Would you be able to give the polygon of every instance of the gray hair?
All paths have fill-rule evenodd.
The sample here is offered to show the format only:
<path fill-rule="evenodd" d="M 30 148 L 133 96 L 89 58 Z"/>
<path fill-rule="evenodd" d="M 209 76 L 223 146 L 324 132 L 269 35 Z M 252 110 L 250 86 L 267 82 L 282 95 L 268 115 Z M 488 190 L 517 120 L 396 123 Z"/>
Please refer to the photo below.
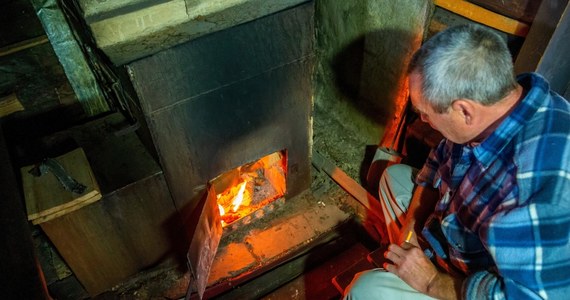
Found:
<path fill-rule="evenodd" d="M 480 102 L 484 105 L 490 105 L 505 97 L 517 84 L 514 76 L 512 58 L 505 41 L 496 33 L 482 26 L 470 24 L 451 27 L 437 34 L 426 42 L 414 55 L 408 69 L 409 73 L 418 72 L 422 78 L 422 93 L 424 97 L 433 107 L 436 112 L 442 113 L 448 110 L 454 100 L 464 98 Z"/>

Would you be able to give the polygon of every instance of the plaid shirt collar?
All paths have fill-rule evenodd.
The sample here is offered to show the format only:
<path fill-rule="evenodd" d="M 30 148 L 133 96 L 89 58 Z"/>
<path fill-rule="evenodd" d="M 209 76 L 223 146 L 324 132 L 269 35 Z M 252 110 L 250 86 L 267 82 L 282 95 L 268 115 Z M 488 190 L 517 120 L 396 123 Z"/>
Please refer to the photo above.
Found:
<path fill-rule="evenodd" d="M 524 126 L 523 124 L 535 114 L 539 107 L 543 105 L 549 90 L 549 86 L 545 79 L 536 73 L 526 73 L 517 77 L 517 80 L 527 92 L 526 96 L 506 118 L 492 134 L 480 144 L 473 148 L 473 156 L 481 163 L 484 168 L 487 168 L 492 161 L 496 158 L 509 143 L 521 130 Z"/>

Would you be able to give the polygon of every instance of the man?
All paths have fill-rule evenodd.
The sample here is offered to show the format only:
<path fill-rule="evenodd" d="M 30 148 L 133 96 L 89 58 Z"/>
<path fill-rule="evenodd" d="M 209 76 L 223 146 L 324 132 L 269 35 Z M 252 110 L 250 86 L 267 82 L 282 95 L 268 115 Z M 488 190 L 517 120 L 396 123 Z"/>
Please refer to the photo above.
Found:
<path fill-rule="evenodd" d="M 392 243 L 384 255 L 389 261 L 383 268 L 360 273 L 346 290 L 346 299 L 419 299 L 423 298 L 466 299 L 534 299 L 539 298 L 564 299 L 570 296 L 570 105 L 566 100 L 550 90 L 547 82 L 537 74 L 522 74 L 515 81 L 511 56 L 505 43 L 498 35 L 481 26 L 466 25 L 448 28 L 426 42 L 414 56 L 409 69 L 410 99 L 421 119 L 446 137 L 430 154 L 424 166 L 415 177 L 413 168 L 398 164 L 387 169 L 380 182 L 380 195 Z"/>

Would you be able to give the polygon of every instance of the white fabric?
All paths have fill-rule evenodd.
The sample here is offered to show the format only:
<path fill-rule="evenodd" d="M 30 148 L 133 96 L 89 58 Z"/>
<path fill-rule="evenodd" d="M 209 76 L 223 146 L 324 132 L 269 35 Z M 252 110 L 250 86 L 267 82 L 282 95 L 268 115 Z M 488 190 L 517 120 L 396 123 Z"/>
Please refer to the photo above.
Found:
<path fill-rule="evenodd" d="M 358 273 L 353 281 L 347 288 L 348 294 L 347 292 L 344 298 L 346 300 L 374 300 L 383 299 L 396 300 L 400 299 L 403 300 L 430 299 L 434 299 L 417 291 L 408 285 L 395 275 L 382 269 L 373 269 L 367 271 Z"/>
<path fill-rule="evenodd" d="M 387 224 L 391 243 L 397 243 L 400 229 L 405 218 L 405 213 L 410 203 L 414 187 L 414 183 L 413 179 L 417 170 L 407 165 L 393 165 L 386 169 L 380 180 L 379 191 L 380 198 Z M 415 290 L 395 275 L 382 269 L 374 269 L 356 274 L 354 279 L 346 289 L 344 299 L 346 300 L 411 299 L 434 299 Z"/>

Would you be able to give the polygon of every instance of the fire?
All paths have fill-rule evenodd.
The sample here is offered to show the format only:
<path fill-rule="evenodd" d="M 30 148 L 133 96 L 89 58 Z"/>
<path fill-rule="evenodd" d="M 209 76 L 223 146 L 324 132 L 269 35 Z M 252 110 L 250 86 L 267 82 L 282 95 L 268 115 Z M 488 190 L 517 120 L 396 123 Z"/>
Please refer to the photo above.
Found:
<path fill-rule="evenodd" d="M 233 212 L 237 212 L 238 209 L 243 201 L 244 193 L 247 182 L 244 182 L 240 185 L 238 193 L 232 202 L 233 208 Z"/>
<path fill-rule="evenodd" d="M 228 224 L 244 216 L 248 212 L 248 208 L 251 203 L 251 195 L 253 191 L 248 190 L 248 182 L 249 181 L 245 180 L 229 188 L 223 192 L 217 195 L 218 208 L 223 221 L 224 225 Z"/>
<path fill-rule="evenodd" d="M 283 196 L 285 192 L 286 172 L 286 160 L 283 152 L 277 152 L 249 164 L 244 165 L 221 175 L 210 182 L 213 188 L 219 192 L 216 196 L 219 210 L 223 227 L 237 220 L 250 214 L 263 206 L 276 199 Z"/>

